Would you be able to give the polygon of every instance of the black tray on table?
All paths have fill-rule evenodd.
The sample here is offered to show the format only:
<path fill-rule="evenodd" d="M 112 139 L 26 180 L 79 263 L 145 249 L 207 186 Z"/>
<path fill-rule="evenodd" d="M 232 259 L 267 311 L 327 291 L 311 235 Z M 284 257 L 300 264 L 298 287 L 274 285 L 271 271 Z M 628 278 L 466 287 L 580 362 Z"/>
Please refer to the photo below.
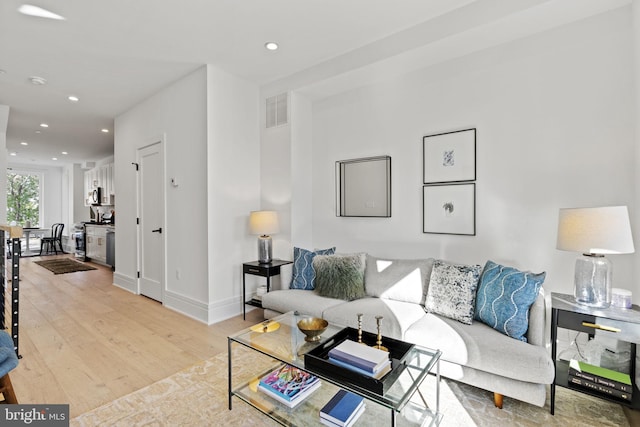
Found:
<path fill-rule="evenodd" d="M 358 342 L 358 330 L 347 326 L 324 343 L 304 355 L 305 368 L 330 378 L 350 383 L 380 395 L 384 395 L 406 367 L 405 358 L 414 345 L 403 341 L 382 337 L 382 345 L 388 349 L 390 354 L 392 369 L 380 379 L 376 379 L 334 364 L 329 359 L 328 353 L 333 348 L 347 339 Z M 377 341 L 377 335 L 362 330 L 362 341 L 369 345 L 375 345 Z"/>

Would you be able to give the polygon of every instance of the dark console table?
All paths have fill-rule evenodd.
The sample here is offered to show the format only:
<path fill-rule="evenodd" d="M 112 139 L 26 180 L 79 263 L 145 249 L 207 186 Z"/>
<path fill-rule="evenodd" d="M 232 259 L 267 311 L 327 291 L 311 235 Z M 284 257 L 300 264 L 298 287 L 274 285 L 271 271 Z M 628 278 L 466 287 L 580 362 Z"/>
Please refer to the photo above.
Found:
<path fill-rule="evenodd" d="M 636 344 L 640 342 L 640 307 L 634 305 L 629 309 L 612 307 L 605 309 L 594 308 L 578 304 L 572 295 L 552 293 L 551 343 L 552 347 L 552 357 L 556 370 L 555 380 L 551 385 L 550 413 L 554 415 L 555 403 L 555 386 L 560 386 L 625 405 L 629 406 L 635 409 L 640 409 L 640 391 L 635 383 L 636 362 Z M 609 397 L 601 393 L 584 388 L 569 387 L 568 377 L 569 363 L 563 360 L 556 360 L 557 354 L 557 328 L 561 328 L 586 333 L 592 337 L 596 330 L 606 336 L 631 343 L 631 365 L 630 374 L 632 385 L 632 401 L 628 402 Z"/>
<path fill-rule="evenodd" d="M 261 300 L 254 298 L 248 301 L 246 299 L 246 274 L 264 277 L 266 278 L 267 293 L 270 289 L 270 280 L 272 276 L 280 275 L 281 267 L 284 265 L 292 264 L 292 261 L 280 260 L 273 260 L 269 263 L 261 263 L 257 261 L 254 261 L 243 263 L 243 319 L 246 319 L 246 305 L 254 306 L 262 309 L 262 304 Z"/>

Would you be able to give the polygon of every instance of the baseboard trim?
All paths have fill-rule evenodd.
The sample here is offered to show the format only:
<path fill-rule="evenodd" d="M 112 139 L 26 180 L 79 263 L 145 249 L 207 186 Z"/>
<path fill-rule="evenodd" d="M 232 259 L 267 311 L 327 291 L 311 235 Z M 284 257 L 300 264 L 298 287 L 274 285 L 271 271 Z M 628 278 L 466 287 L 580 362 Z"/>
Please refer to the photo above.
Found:
<path fill-rule="evenodd" d="M 123 289 L 135 294 L 139 294 L 138 289 L 137 278 L 129 276 L 117 272 L 113 272 L 113 284 Z"/>
<path fill-rule="evenodd" d="M 173 292 L 165 290 L 163 306 L 178 312 L 193 319 L 209 325 L 216 323 L 241 314 L 239 297 L 231 298 L 207 304 Z"/>
<path fill-rule="evenodd" d="M 208 309 L 207 304 L 173 292 L 165 290 L 163 296 L 164 300 L 162 304 L 166 307 L 203 323 L 208 324 L 207 317 Z"/>

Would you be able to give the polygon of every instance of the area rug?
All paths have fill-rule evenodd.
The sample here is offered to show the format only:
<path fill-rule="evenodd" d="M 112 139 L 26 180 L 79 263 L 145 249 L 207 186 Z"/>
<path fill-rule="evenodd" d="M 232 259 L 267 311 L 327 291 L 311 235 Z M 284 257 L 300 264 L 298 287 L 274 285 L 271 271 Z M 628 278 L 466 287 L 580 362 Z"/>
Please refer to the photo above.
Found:
<path fill-rule="evenodd" d="M 102 426 L 209 426 L 213 425 L 236 426 L 274 426 L 278 425 L 268 417 L 237 398 L 233 397 L 233 410 L 228 410 L 227 379 L 227 354 L 220 354 L 139 390 L 72 419 L 70 425 L 79 427 Z M 555 417 L 549 414 L 549 402 L 542 408 L 505 397 L 503 410 L 494 407 L 492 393 L 443 378 L 440 389 L 440 410 L 443 415 L 441 426 L 447 427 L 484 426 L 574 426 L 589 427 L 612 426 L 630 426 L 620 406 L 562 388 L 557 388 Z M 262 360 L 258 361 L 257 353 L 241 349 L 240 354 L 234 352 L 234 380 L 260 368 Z M 389 411 L 384 418 L 373 418 L 375 404 L 368 403 L 365 412 L 355 425 L 390 425 Z M 430 406 L 434 406 L 435 377 L 429 376 L 419 391 Z M 330 387 L 323 386 L 308 399 L 329 399 L 333 393 Z M 311 423 L 301 425 L 320 425 L 314 416 Z M 330 394 L 326 396 L 321 395 L 325 390 Z"/>
<path fill-rule="evenodd" d="M 59 258 L 55 259 L 39 261 L 33 261 L 37 264 L 51 271 L 55 274 L 62 274 L 76 272 L 81 271 L 96 270 L 96 268 L 84 263 L 79 262 L 72 259 L 66 258 Z"/>

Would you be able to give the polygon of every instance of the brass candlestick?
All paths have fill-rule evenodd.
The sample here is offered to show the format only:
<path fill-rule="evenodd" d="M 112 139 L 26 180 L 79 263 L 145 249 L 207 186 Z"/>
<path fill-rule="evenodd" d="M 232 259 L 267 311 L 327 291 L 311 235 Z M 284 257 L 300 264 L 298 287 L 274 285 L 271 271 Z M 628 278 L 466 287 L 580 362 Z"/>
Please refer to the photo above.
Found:
<path fill-rule="evenodd" d="M 372 347 L 385 351 L 389 351 L 388 350 L 385 346 L 382 346 L 381 324 L 381 322 L 382 318 L 383 320 L 383 316 L 376 316 L 377 326 L 377 341 L 375 346 Z"/>
<path fill-rule="evenodd" d="M 362 339 L 362 321 L 363 313 L 359 313 L 357 314 L 358 322 L 358 343 L 363 344 Z"/>

